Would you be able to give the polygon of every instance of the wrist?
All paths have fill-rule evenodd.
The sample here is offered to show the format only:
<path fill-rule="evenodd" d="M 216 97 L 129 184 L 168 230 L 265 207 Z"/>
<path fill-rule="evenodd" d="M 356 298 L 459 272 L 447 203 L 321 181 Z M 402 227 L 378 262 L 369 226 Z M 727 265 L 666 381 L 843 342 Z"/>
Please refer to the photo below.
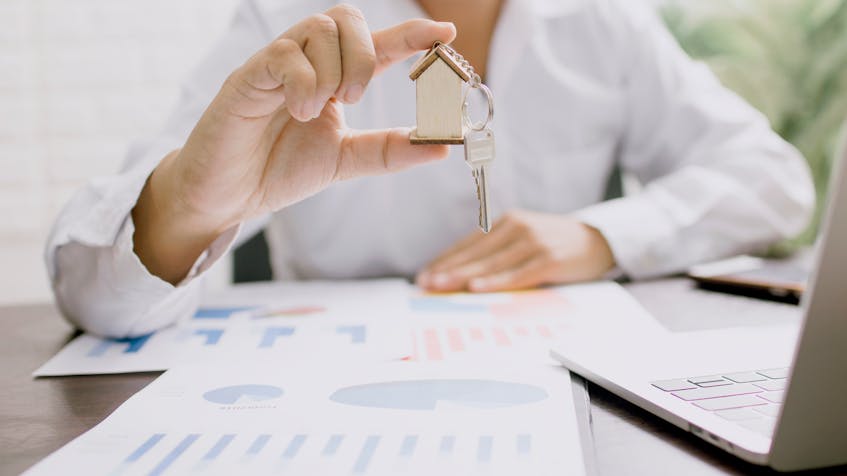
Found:
<path fill-rule="evenodd" d="M 135 224 L 134 251 L 149 272 L 172 284 L 176 284 L 183 279 L 204 250 L 224 231 L 229 227 L 221 221 L 215 221 L 211 217 L 197 213 L 186 207 L 179 194 L 180 179 L 175 170 L 179 149 L 164 158 L 151 174 L 146 183 L 132 212 L 132 218 Z"/>
<path fill-rule="evenodd" d="M 609 243 L 603 234 L 600 230 L 588 224 L 582 223 L 583 227 L 586 232 L 588 239 L 588 254 L 593 257 L 592 261 L 596 264 L 601 276 L 615 268 L 616 262 L 613 252 Z"/>

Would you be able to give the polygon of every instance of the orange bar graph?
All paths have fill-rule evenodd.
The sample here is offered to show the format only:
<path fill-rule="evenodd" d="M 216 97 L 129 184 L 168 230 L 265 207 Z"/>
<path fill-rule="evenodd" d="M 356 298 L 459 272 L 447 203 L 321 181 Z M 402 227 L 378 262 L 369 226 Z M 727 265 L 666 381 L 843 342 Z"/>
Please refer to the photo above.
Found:
<path fill-rule="evenodd" d="M 511 341 L 503 328 L 497 327 L 492 330 L 495 342 L 498 346 L 511 346 Z"/>
<path fill-rule="evenodd" d="M 437 331 L 434 329 L 426 329 L 424 332 L 424 338 L 426 351 L 428 360 L 443 360 L 443 354 Z"/>
<path fill-rule="evenodd" d="M 461 352 L 465 350 L 465 347 L 462 336 L 459 329 L 455 328 L 449 328 L 447 331 L 447 336 L 448 344 L 450 351 L 455 352 Z"/>

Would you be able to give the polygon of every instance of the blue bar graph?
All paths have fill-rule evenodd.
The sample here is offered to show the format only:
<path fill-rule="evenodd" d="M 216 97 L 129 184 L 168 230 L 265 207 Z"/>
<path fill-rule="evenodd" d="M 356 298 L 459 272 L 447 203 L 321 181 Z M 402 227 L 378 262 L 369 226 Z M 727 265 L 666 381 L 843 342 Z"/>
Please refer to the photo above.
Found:
<path fill-rule="evenodd" d="M 349 334 L 351 337 L 351 343 L 364 343 L 366 340 L 366 327 L 363 325 L 359 325 L 357 326 L 341 326 L 337 327 L 336 332 L 338 334 Z"/>
<path fill-rule="evenodd" d="M 367 438 L 353 467 L 353 473 L 362 473 L 366 472 L 372 458 L 380 442 L 380 436 L 374 435 L 367 436 Z"/>
<path fill-rule="evenodd" d="M 193 317 L 195 319 L 228 319 L 234 314 L 240 312 L 255 309 L 255 307 L 222 307 L 218 308 L 202 308 L 198 309 Z"/>
<path fill-rule="evenodd" d="M 164 438 L 165 434 L 159 433 L 153 435 L 135 450 L 125 459 L 125 463 L 131 463 L 136 461 L 139 459 L 150 450 L 161 440 Z"/>
<path fill-rule="evenodd" d="M 153 333 L 145 335 L 131 338 L 109 339 L 105 339 L 100 342 L 86 354 L 90 357 L 98 357 L 103 355 L 114 345 L 126 344 L 126 347 L 123 351 L 123 353 L 136 353 L 140 351 L 153 334 Z"/>
<path fill-rule="evenodd" d="M 477 451 L 477 461 L 481 463 L 485 463 L 490 462 L 492 454 L 493 442 L 493 436 L 481 436 L 479 439 Z"/>
<path fill-rule="evenodd" d="M 447 435 L 442 437 L 439 448 L 439 453 L 443 455 L 447 455 L 452 453 L 455 443 L 455 437 L 451 435 Z"/>
<path fill-rule="evenodd" d="M 517 436 L 517 452 L 520 454 L 529 454 L 531 451 L 531 446 L 532 436 L 529 434 L 521 434 Z"/>
<path fill-rule="evenodd" d="M 259 344 L 259 348 L 266 348 L 273 347 L 278 337 L 292 336 L 296 329 L 292 327 L 267 327 Z"/>
<path fill-rule="evenodd" d="M 306 435 L 301 434 L 294 436 L 288 446 L 283 453 L 282 458 L 288 460 L 294 459 L 305 442 L 307 437 Z"/>
<path fill-rule="evenodd" d="M 336 454 L 342 443 L 344 439 L 344 435 L 335 434 L 330 437 L 325 446 L 321 452 L 322 456 L 332 456 Z"/>
<path fill-rule="evenodd" d="M 418 439 L 418 435 L 408 435 L 403 438 L 399 455 L 401 457 L 407 458 L 411 457 L 414 453 L 417 445 Z"/>
<path fill-rule="evenodd" d="M 204 345 L 216 345 L 220 340 L 224 333 L 224 329 L 198 329 L 193 332 L 193 335 L 205 336 L 205 340 Z"/>
<path fill-rule="evenodd" d="M 251 456 L 260 453 L 267 444 L 271 437 L 271 435 L 267 434 L 260 434 L 254 441 L 247 450 L 246 454 Z"/>
<path fill-rule="evenodd" d="M 224 434 L 215 444 L 203 457 L 203 461 L 209 461 L 213 460 L 219 456 L 226 448 L 232 441 L 236 435 L 232 434 Z"/>
<path fill-rule="evenodd" d="M 153 470 L 149 474 L 149 476 L 159 476 L 179 458 L 199 437 L 199 434 L 189 434 L 169 453 L 165 456 Z"/>

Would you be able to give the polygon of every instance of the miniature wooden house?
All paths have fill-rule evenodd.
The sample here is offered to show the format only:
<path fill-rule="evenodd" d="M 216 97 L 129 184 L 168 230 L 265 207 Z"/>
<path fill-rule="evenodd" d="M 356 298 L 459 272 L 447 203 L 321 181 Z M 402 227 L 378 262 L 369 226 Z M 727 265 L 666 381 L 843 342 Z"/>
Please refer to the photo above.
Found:
<path fill-rule="evenodd" d="M 471 78 L 470 72 L 457 62 L 450 50 L 444 44 L 438 43 L 412 66 L 410 77 L 416 84 L 416 128 L 410 136 L 411 143 L 426 144 L 463 144 L 464 130 L 462 115 L 463 84 Z"/>

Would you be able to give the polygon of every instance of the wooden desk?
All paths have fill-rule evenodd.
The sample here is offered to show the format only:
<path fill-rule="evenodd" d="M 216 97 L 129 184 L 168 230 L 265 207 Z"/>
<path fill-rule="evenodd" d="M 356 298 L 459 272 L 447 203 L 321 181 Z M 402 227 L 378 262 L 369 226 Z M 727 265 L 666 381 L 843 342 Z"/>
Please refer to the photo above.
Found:
<path fill-rule="evenodd" d="M 159 373 L 53 378 L 33 380 L 29 374 L 60 349 L 73 335 L 72 329 L 62 321 L 52 304 L 0 308 L 0 458 L 0 475 L 20 473 L 50 453 L 98 423 L 130 396 L 154 379 Z M 599 474 L 612 476 L 632 474 L 713 475 L 771 474 L 769 470 L 746 464 L 595 386 L 590 385 L 595 459 L 594 465 Z M 671 279 L 627 285 L 628 290 L 667 327 L 677 330 L 705 329 L 735 324 L 760 325 L 799 319 L 797 307 L 698 291 L 685 279 Z M 842 467 L 814 474 L 847 474 L 847 468 Z"/>

